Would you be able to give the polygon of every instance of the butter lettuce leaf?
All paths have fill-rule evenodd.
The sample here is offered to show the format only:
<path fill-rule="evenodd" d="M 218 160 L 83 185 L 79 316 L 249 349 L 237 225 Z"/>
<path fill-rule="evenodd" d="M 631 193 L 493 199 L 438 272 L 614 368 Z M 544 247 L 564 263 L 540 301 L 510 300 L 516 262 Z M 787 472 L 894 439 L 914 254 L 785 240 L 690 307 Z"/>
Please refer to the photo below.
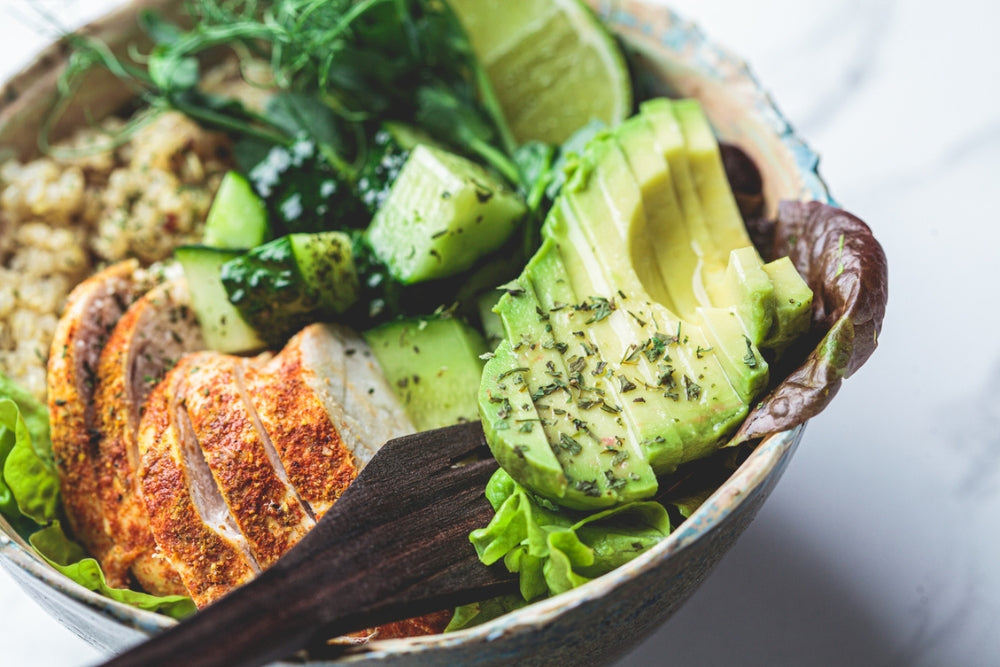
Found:
<path fill-rule="evenodd" d="M 573 512 L 557 508 L 531 494 L 511 478 L 502 468 L 491 477 L 486 489 L 486 496 L 496 513 L 488 525 L 471 533 L 470 538 L 482 562 L 489 565 L 502 560 L 509 571 L 519 574 L 520 592 L 524 600 L 532 600 L 570 590 L 606 573 L 646 551 L 670 534 L 671 524 L 666 508 L 657 502 L 634 502 L 593 513 Z"/>
<path fill-rule="evenodd" d="M 109 586 L 98 562 L 93 558 L 87 557 L 82 548 L 66 536 L 59 522 L 55 521 L 47 527 L 32 534 L 30 538 L 31 545 L 57 570 L 85 588 L 117 601 L 146 610 L 159 612 L 177 619 L 181 619 L 194 613 L 197 609 L 191 598 L 184 596 L 157 596 L 128 589 L 113 588 Z"/>
<path fill-rule="evenodd" d="M 45 525 L 56 519 L 59 506 L 59 480 L 52 457 L 48 422 L 45 406 L 16 388 L 12 393 L 18 398 L 17 402 L 11 398 L 0 398 L 0 437 L 7 446 L 0 447 L 0 464 L 2 491 L 6 501 L 1 506 L 6 509 L 5 516 L 20 523 L 20 518 L 27 518 L 39 525 Z M 4 379 L 0 384 L 0 391 L 10 390 L 11 381 Z"/>
<path fill-rule="evenodd" d="M 488 599 L 483 601 L 463 605 L 455 609 L 453 617 L 443 632 L 450 632 L 482 624 L 493 619 L 521 608 L 530 603 L 518 594 L 511 594 Z"/>
<path fill-rule="evenodd" d="M 66 535 L 62 527 L 58 472 L 53 458 L 47 407 L 0 373 L 0 512 L 10 525 L 55 569 L 86 588 L 118 601 L 147 610 L 160 612 L 175 618 L 182 618 L 195 612 L 193 600 L 185 596 L 155 596 L 133 590 L 110 588 L 98 562 L 87 556 L 83 548 Z"/>

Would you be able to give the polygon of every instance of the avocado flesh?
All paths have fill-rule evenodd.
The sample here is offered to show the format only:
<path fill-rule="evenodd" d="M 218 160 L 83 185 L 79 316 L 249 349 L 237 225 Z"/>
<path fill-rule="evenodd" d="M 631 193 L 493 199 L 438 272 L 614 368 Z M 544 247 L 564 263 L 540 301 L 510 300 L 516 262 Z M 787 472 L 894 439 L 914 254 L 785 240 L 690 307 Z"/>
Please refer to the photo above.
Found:
<path fill-rule="evenodd" d="M 564 236 L 572 242 L 579 261 L 568 262 L 573 284 L 585 287 L 590 293 L 607 295 L 618 306 L 607 319 L 618 326 L 616 331 L 603 333 L 600 326 L 595 328 L 600 350 L 615 376 L 624 376 L 643 389 L 652 386 L 654 395 L 637 404 L 630 395 L 629 414 L 636 418 L 639 440 L 657 474 L 672 471 L 679 463 L 706 455 L 717 443 L 706 436 L 714 429 L 717 437 L 744 417 L 745 405 L 729 384 L 700 326 L 677 315 L 649 294 L 636 272 L 630 270 L 625 241 L 616 236 L 606 221 L 627 215 L 621 209 L 627 206 L 634 223 L 633 229 L 644 229 L 642 201 L 616 197 L 613 183 L 629 180 L 628 167 L 610 140 L 604 151 L 595 146 L 598 167 L 590 173 L 587 187 L 569 187 L 558 210 L 566 219 Z M 706 430 L 705 413 L 712 413 L 714 426 Z M 690 400 L 687 395 L 699 392 L 699 400 Z M 594 279 L 604 275 L 603 285 Z M 552 220 L 561 220 L 558 212 Z"/>
<path fill-rule="evenodd" d="M 748 338 L 756 345 L 760 345 L 772 327 L 776 316 L 776 308 L 773 285 L 756 250 L 752 245 L 731 251 L 725 274 L 718 282 L 712 285 L 713 300 L 717 307 L 731 307 L 738 313 Z"/>
<path fill-rule="evenodd" d="M 700 263 L 686 225 L 676 223 L 684 215 L 672 182 L 671 167 L 660 150 L 649 150 L 657 141 L 652 127 L 644 116 L 638 115 L 623 124 L 615 133 L 615 137 L 641 190 L 648 235 L 636 234 L 631 235 L 631 252 L 637 264 L 642 252 L 652 252 L 660 270 L 661 280 L 664 274 L 694 276 L 700 272 Z M 664 281 L 664 288 L 671 297 L 661 302 L 676 312 L 693 312 L 701 303 L 696 295 L 693 281 L 676 280 Z M 655 245 L 648 242 L 650 237 L 657 240 Z"/>
<path fill-rule="evenodd" d="M 638 142 L 653 141 L 671 162 L 675 194 L 679 207 L 681 198 L 689 230 L 707 229 L 707 235 L 698 235 L 691 247 L 702 262 L 696 270 L 695 285 L 704 287 L 704 292 L 699 292 L 701 306 L 723 306 L 736 303 L 745 311 L 742 318 L 754 343 L 769 348 L 782 347 L 809 327 L 812 292 L 786 257 L 765 265 L 752 245 L 727 179 L 716 139 L 701 106 L 694 100 L 675 100 L 655 99 L 643 103 L 641 117 L 648 118 L 647 129 Z M 734 292 L 732 282 L 719 278 L 723 267 L 732 272 L 732 257 L 727 258 L 733 249 L 741 249 L 742 257 L 737 277 L 754 278 Z M 668 237 L 660 236 L 661 256 L 670 251 Z M 747 300 L 732 298 L 740 292 L 754 296 Z M 678 304 L 678 311 L 687 315 L 691 310 Z M 773 288 L 773 304 L 765 292 Z M 747 311 L 750 303 L 756 303 L 756 310 Z M 772 287 L 766 288 L 765 280 L 770 280 Z"/>
<path fill-rule="evenodd" d="M 767 384 L 767 366 L 757 345 L 778 330 L 775 285 L 741 226 L 739 234 L 713 228 L 716 217 L 728 204 L 702 201 L 714 193 L 731 192 L 709 156 L 689 155 L 686 135 L 700 141 L 697 126 L 686 132 L 669 103 L 643 105 L 641 114 L 590 142 L 545 222 L 542 247 L 517 281 L 522 288 L 504 296 L 496 308 L 508 336 L 485 368 L 480 407 L 491 448 L 503 467 L 524 486 L 569 508 L 598 508 L 655 494 L 655 476 L 716 450 L 745 417 L 749 405 Z M 509 436 L 511 425 L 498 426 L 495 406 L 508 399 L 527 415 L 531 396 L 547 396 L 534 402 L 543 435 L 533 431 L 530 445 Z M 602 453 L 632 466 L 627 475 L 602 468 Z M 567 453 L 566 434 L 581 447 L 571 457 Z M 567 385 L 545 394 L 555 378 Z M 518 376 L 516 391 L 500 382 Z"/>
<path fill-rule="evenodd" d="M 637 444 L 637 438 L 624 436 L 627 427 L 622 417 L 618 394 L 605 377 L 593 373 L 598 370 L 592 340 L 581 334 L 589 314 L 577 308 L 578 303 L 557 245 L 550 241 L 545 241 L 517 282 L 523 287 L 502 297 L 497 310 L 508 332 L 484 370 L 479 404 L 488 443 L 504 443 L 493 450 L 502 466 L 525 486 L 568 507 L 583 509 L 605 506 L 653 494 L 656 488 L 655 474 Z"/>
<path fill-rule="evenodd" d="M 774 324 L 763 342 L 762 346 L 780 351 L 799 336 L 807 331 L 810 326 L 813 294 L 801 277 L 788 257 L 781 257 L 764 265 L 763 268 L 771 280 L 774 287 L 776 310 Z"/>
<path fill-rule="evenodd" d="M 658 99 L 645 102 L 640 106 L 640 116 L 647 120 L 653 132 L 654 147 L 660 151 L 670 168 L 671 179 L 681 213 L 680 218 L 667 224 L 683 224 L 690 245 L 684 249 L 695 256 L 698 267 L 690 279 L 694 297 L 700 305 L 707 306 L 712 305 L 707 285 L 717 282 L 726 269 L 727 258 L 723 252 L 717 250 L 715 241 L 707 224 L 691 170 L 684 134 L 668 100 Z M 742 247 L 747 242 L 731 247 Z M 685 282 L 689 279 L 685 273 Z"/>
<path fill-rule="evenodd" d="M 688 163 L 704 214 L 709 232 L 714 241 L 714 247 L 725 255 L 733 248 L 753 247 L 727 178 L 716 138 L 700 104 L 691 99 L 675 100 L 670 106 L 683 134 L 687 150 Z M 658 102 L 651 102 L 655 110 Z"/>

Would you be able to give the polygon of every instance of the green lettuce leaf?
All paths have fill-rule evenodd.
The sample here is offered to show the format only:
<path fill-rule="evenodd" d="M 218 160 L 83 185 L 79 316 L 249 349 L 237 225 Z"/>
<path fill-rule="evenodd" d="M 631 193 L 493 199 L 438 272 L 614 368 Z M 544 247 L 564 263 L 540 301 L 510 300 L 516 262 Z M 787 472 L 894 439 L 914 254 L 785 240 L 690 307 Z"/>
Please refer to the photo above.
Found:
<path fill-rule="evenodd" d="M 194 613 L 197 609 L 190 597 L 184 596 L 157 596 L 127 589 L 112 588 L 108 584 L 99 563 L 94 559 L 86 556 L 82 548 L 67 537 L 63 531 L 59 522 L 55 521 L 49 526 L 32 534 L 30 538 L 31 545 L 57 570 L 79 584 L 108 598 L 146 610 L 159 612 L 177 619 L 181 619 Z"/>
<path fill-rule="evenodd" d="M 519 595 L 513 594 L 489 599 L 484 601 L 467 604 L 456 608 L 451 620 L 444 630 L 446 633 L 478 625 L 523 607 L 530 604 Z"/>
<path fill-rule="evenodd" d="M 59 478 L 52 451 L 47 407 L 0 373 L 0 512 L 16 531 L 30 543 L 41 556 L 57 570 L 82 586 L 110 598 L 139 608 L 162 613 L 175 618 L 182 618 L 196 611 L 193 601 L 185 596 L 156 596 L 127 589 L 110 588 L 98 563 L 64 533 L 60 520 Z"/>
<path fill-rule="evenodd" d="M 513 480 L 502 468 L 490 478 L 485 495 L 497 513 L 488 525 L 471 533 L 470 538 L 482 562 L 489 565 L 502 559 L 508 570 L 519 574 L 520 593 L 526 601 L 567 591 L 608 572 L 644 552 L 669 535 L 672 527 L 666 509 L 657 502 L 633 502 L 595 513 L 582 513 L 558 510 L 545 501 L 537 498 Z M 463 610 L 463 623 L 472 610 Z"/>
<path fill-rule="evenodd" d="M 4 443 L 0 448 L 0 469 L 2 480 L 0 490 L 6 501 L 2 505 L 8 518 L 19 521 L 22 517 L 30 519 L 39 525 L 45 525 L 56 519 L 59 505 L 59 480 L 52 457 L 47 413 L 44 405 L 13 385 L 8 379 L 0 379 L 0 395 L 9 397 L 0 399 L 0 437 Z"/>

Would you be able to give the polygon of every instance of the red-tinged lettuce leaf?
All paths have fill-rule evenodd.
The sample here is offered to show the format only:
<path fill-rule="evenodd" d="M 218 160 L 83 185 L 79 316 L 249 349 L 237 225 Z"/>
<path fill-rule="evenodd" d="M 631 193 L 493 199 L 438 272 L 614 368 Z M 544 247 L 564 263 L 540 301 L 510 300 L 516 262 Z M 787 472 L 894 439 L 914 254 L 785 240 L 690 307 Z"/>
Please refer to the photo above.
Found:
<path fill-rule="evenodd" d="M 730 186 L 744 220 L 751 220 L 756 219 L 763 215 L 765 202 L 762 178 L 758 168 L 749 155 L 736 145 L 720 142 L 719 149 Z"/>
<path fill-rule="evenodd" d="M 792 428 L 815 416 L 825 408 L 839 389 L 843 379 L 850 376 L 862 366 L 876 348 L 888 298 L 888 269 L 884 251 L 865 222 L 845 211 L 819 202 L 784 201 L 780 203 L 777 218 L 774 223 L 752 226 L 758 243 L 766 239 L 762 252 L 771 258 L 787 254 L 814 292 L 812 334 L 787 353 L 777 367 L 793 366 L 787 375 L 779 371 L 775 376 L 784 378 L 750 413 L 733 440 L 734 444 Z"/>

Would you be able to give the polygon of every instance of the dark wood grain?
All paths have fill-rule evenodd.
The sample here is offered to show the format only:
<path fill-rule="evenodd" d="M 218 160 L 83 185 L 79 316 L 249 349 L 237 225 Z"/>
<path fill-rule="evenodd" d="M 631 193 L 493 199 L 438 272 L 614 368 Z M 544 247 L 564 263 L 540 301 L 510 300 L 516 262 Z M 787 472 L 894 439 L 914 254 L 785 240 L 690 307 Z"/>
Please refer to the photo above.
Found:
<path fill-rule="evenodd" d="M 455 426 L 388 441 L 330 511 L 302 541 L 262 575 L 174 627 L 105 664 L 119 667 L 185 664 L 190 667 L 226 665 L 259 665 L 278 660 L 315 640 L 447 608 L 515 590 L 516 580 L 504 569 L 481 565 L 468 538 L 469 531 L 485 525 L 494 513 L 483 495 L 485 484 L 498 465 L 489 454 L 479 423 Z"/>

